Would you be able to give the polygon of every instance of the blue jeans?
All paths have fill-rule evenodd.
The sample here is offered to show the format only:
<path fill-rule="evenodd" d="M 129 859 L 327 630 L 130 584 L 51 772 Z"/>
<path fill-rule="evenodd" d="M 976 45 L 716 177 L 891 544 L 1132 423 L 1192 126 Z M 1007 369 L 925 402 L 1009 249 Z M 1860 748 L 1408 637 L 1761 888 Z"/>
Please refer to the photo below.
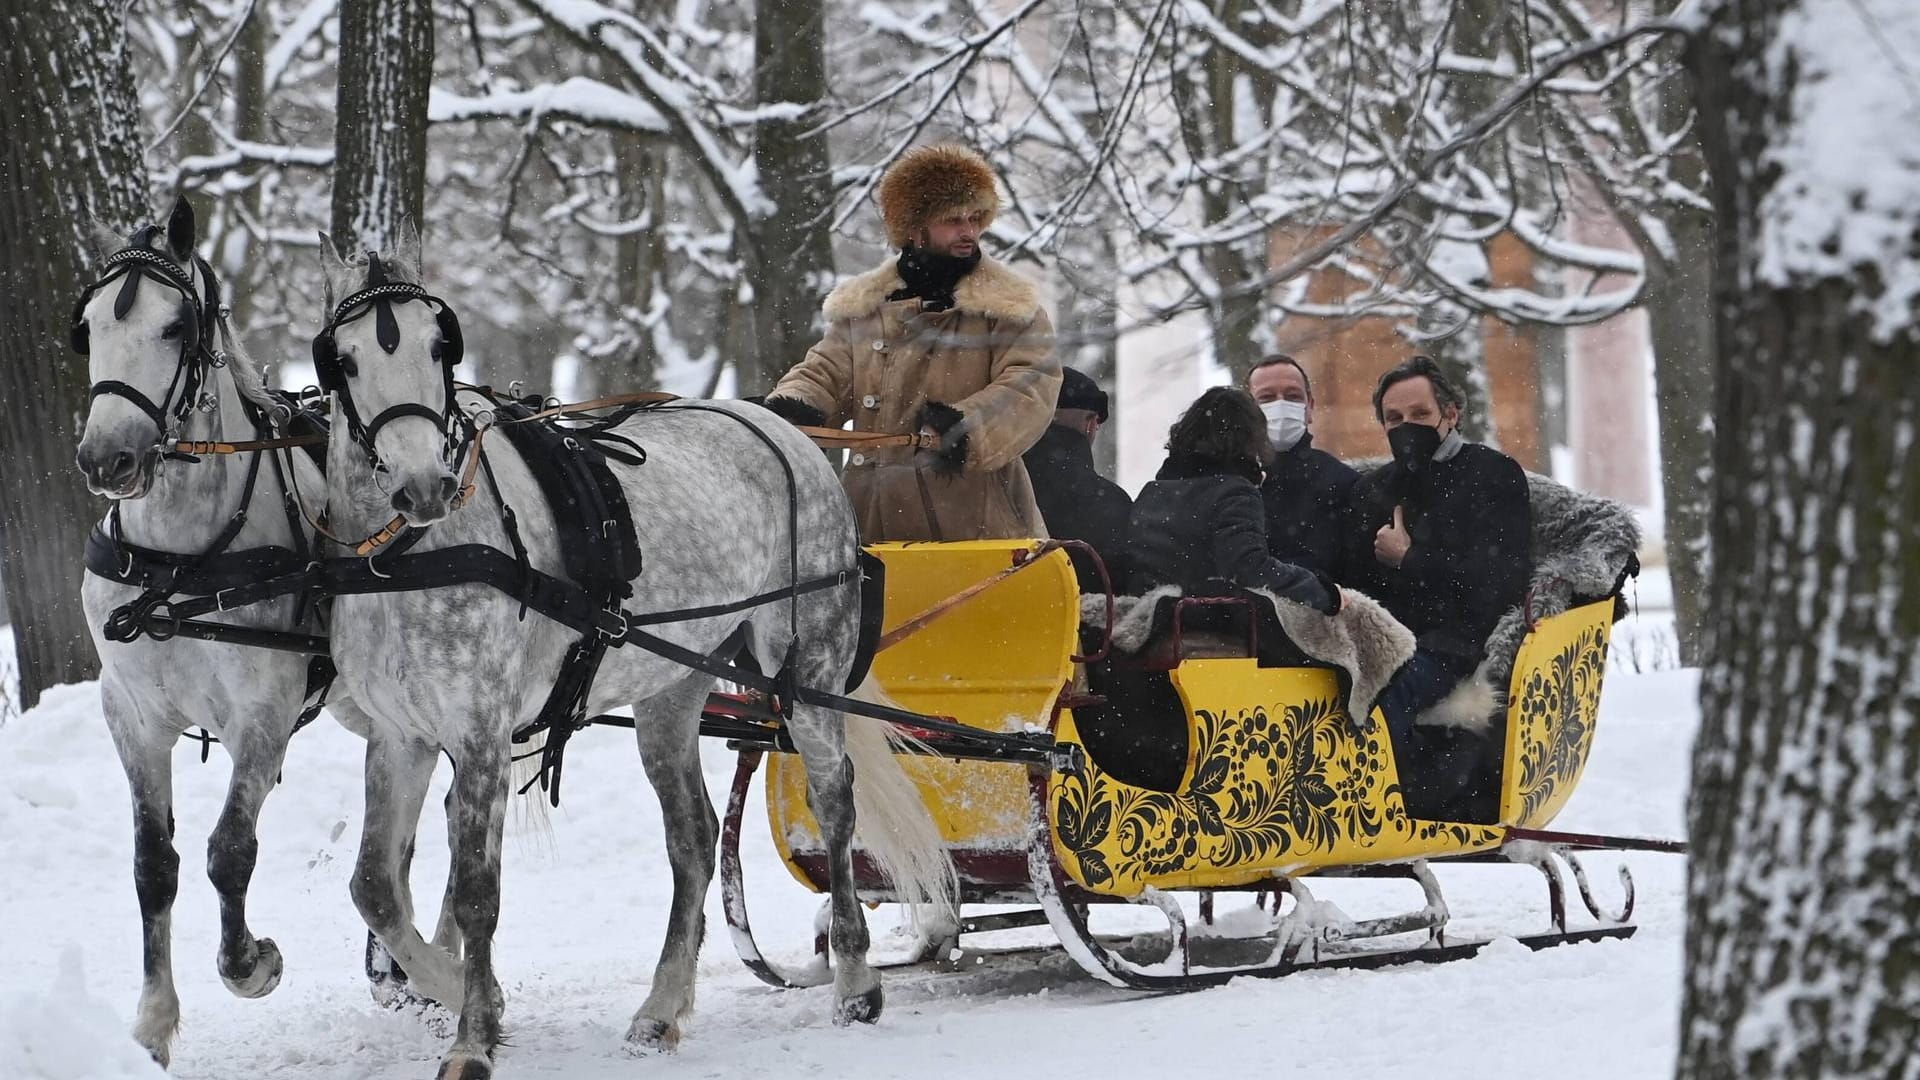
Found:
<path fill-rule="evenodd" d="M 1437 655 L 1418 650 L 1394 675 L 1375 702 L 1385 718 L 1399 772 L 1399 784 L 1409 815 L 1420 819 L 1490 823 L 1498 814 L 1498 766 L 1495 740 L 1459 728 L 1417 725 L 1414 718 L 1446 697 L 1464 677 Z"/>

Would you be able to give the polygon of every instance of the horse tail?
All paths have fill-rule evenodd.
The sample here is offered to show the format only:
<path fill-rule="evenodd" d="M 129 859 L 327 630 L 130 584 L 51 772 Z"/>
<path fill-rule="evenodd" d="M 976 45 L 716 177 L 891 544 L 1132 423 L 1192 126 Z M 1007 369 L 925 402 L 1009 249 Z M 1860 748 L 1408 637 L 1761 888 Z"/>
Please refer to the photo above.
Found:
<path fill-rule="evenodd" d="M 930 905 L 937 910 L 951 910 L 958 902 L 958 880 L 942 835 L 919 789 L 897 759 L 896 750 L 912 748 L 917 742 L 887 721 L 845 713 L 845 749 L 854 772 L 853 789 L 856 819 L 856 839 L 892 883 L 899 902 Z M 850 696 L 867 703 L 892 705 L 871 676 Z"/>

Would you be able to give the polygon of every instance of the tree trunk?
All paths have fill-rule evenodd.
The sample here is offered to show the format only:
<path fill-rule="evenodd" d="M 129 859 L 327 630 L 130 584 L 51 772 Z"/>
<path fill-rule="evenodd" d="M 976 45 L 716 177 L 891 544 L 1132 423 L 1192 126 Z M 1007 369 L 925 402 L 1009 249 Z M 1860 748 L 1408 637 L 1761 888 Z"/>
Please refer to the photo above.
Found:
<path fill-rule="evenodd" d="M 0 53 L 9 76 L 0 110 L 0 243 L 0 402 L 0 531 L 4 532 L 6 595 L 15 635 L 21 705 L 30 708 L 49 686 L 89 678 L 99 670 L 77 594 L 85 536 L 97 511 L 73 463 L 78 420 L 86 410 L 88 378 L 85 360 L 67 351 L 66 330 L 74 298 L 90 277 L 88 223 L 96 219 L 126 226 L 145 213 L 147 196 L 124 23 L 118 5 L 53 5 L 22 0 L 0 0 Z"/>
<path fill-rule="evenodd" d="M 1649 254 L 1646 306 L 1655 361 L 1656 398 L 1664 505 L 1666 555 L 1675 608 L 1675 626 L 1681 662 L 1691 667 L 1700 664 L 1704 613 L 1702 605 L 1710 567 L 1708 538 L 1714 390 L 1714 331 L 1710 296 L 1713 282 L 1712 222 L 1707 215 L 1680 212 L 1667 216 L 1666 223 L 1677 259 L 1670 267 Z"/>
<path fill-rule="evenodd" d="M 1649 244 L 1641 243 L 1649 270 L 1645 302 L 1655 360 L 1656 407 L 1659 430 L 1667 560 L 1675 608 L 1675 626 L 1681 662 L 1692 667 L 1701 663 L 1702 606 L 1710 565 L 1708 537 L 1715 349 L 1712 300 L 1714 247 L 1711 216 L 1678 208 L 1661 217 L 1673 249 L 1671 263 L 1656 258 Z M 1691 190 L 1704 190 L 1705 165 L 1697 149 L 1683 148 L 1673 157 L 1674 181 Z M 1662 103 L 1664 131 L 1684 131 L 1695 103 L 1677 87 L 1669 87 Z"/>
<path fill-rule="evenodd" d="M 1267 270 L 1267 236 L 1260 234 L 1249 240 L 1208 245 L 1201 254 L 1210 290 L 1208 314 L 1214 361 L 1229 371 L 1233 385 L 1242 385 L 1272 344 L 1268 291 L 1251 287 Z M 1203 63 L 1201 83 L 1182 102 L 1190 147 L 1209 157 L 1223 156 L 1238 145 L 1241 81 L 1254 73 L 1238 54 L 1218 43 L 1210 43 Z M 1222 226 L 1246 207 L 1247 185 L 1235 181 L 1230 170 L 1205 178 L 1199 185 L 1200 208 L 1206 227 Z M 1244 34 L 1248 29 L 1243 23 L 1244 0 L 1214 0 L 1215 17 Z"/>
<path fill-rule="evenodd" d="M 269 142 L 268 119 L 270 106 L 266 85 L 266 53 L 272 45 L 271 20 L 264 5 L 255 7 L 240 31 L 233 50 L 232 119 L 234 134 L 243 141 Z M 268 185 L 256 184 L 229 197 L 234 203 L 220 219 L 222 231 L 214 236 L 214 263 L 226 278 L 225 300 L 231 308 L 233 325 L 246 328 L 252 321 L 255 291 L 242 276 L 256 250 L 246 224 L 241 219 L 241 207 L 257 221 L 268 220 Z M 261 167 L 256 165 L 244 170 L 248 174 L 257 173 Z"/>
<path fill-rule="evenodd" d="M 1689 56 L 1715 205 L 1717 369 L 1709 617 L 1691 800 L 1687 967 L 1678 1074 L 1688 1078 L 1910 1078 L 1920 1074 L 1920 837 L 1915 833 L 1920 793 L 1920 462 L 1912 446 L 1920 420 L 1920 334 L 1910 306 L 1893 316 L 1883 298 L 1920 248 L 1904 155 L 1920 134 L 1898 67 L 1875 57 L 1920 54 L 1920 30 L 1901 0 L 1801 4 L 1791 0 L 1733 0 L 1713 9 Z M 1845 175 L 1816 155 L 1815 117 L 1872 116 L 1874 142 L 1849 141 Z M 1856 241 L 1878 228 L 1898 238 L 1871 251 Z"/>
<path fill-rule="evenodd" d="M 740 225 L 747 237 L 745 266 L 749 313 L 755 330 L 749 351 L 735 356 L 737 394 L 764 394 L 817 341 L 816 318 L 821 298 L 835 275 L 829 232 L 831 183 L 828 145 L 823 137 L 804 138 L 826 93 L 823 0 L 777 0 L 757 4 L 754 22 L 756 100 L 764 106 L 787 101 L 808 107 L 797 119 L 764 122 L 756 126 L 753 158 L 763 194 L 773 204 L 770 213 Z"/>
<path fill-rule="evenodd" d="M 1468 316 L 1458 331 L 1446 337 L 1429 342 L 1423 351 L 1438 364 L 1449 383 L 1455 387 L 1463 398 L 1459 427 L 1463 437 L 1498 448 L 1497 428 L 1492 413 L 1493 406 L 1486 364 L 1480 316 Z"/>
<path fill-rule="evenodd" d="M 434 26 L 431 0 L 342 0 L 340 7 L 340 43 L 331 221 L 332 242 L 342 253 L 391 245 L 402 221 L 410 221 L 424 232 L 424 194 L 426 171 L 427 107 L 433 66 Z"/>
<path fill-rule="evenodd" d="M 620 305 L 641 321 L 652 311 L 666 266 L 665 224 L 667 217 L 664 192 L 669 150 L 645 136 L 618 130 L 611 135 L 619 185 L 618 209 L 621 220 L 632 220 L 649 213 L 653 227 L 624 234 L 615 241 Z M 658 389 L 653 329 L 637 321 L 634 325 L 635 344 L 622 356 L 617 370 L 608 373 L 607 385 L 624 390 Z"/>
<path fill-rule="evenodd" d="M 1064 366 L 1073 367 L 1094 380 L 1109 396 L 1109 416 L 1093 443 L 1096 470 L 1111 479 L 1116 473 L 1118 440 L 1122 437 L 1119 414 L 1117 301 L 1116 296 L 1118 258 L 1106 236 L 1093 233 L 1070 241 L 1056 272 L 1056 353 Z M 1073 265 L 1069 270 L 1069 251 Z"/>
<path fill-rule="evenodd" d="M 1458 323 L 1458 330 L 1431 342 L 1422 350 L 1432 357 L 1464 399 L 1459 429 L 1464 437 L 1498 447 L 1498 427 L 1494 420 L 1491 382 L 1486 365 L 1483 325 L 1488 317 L 1464 311 L 1457 304 L 1442 302 L 1430 310 L 1446 324 Z M 1466 0 L 1454 8 L 1451 49 L 1460 55 L 1492 63 L 1503 58 L 1505 34 L 1505 0 Z M 1492 107 L 1503 88 L 1500 77 L 1460 72 L 1447 79 L 1448 111 L 1455 123 L 1480 115 Z M 1506 156 L 1505 135 L 1492 136 L 1462 155 L 1482 168 Z M 1480 245 L 1481 256 L 1488 260 L 1489 286 L 1491 271 L 1491 244 Z M 1428 214 L 1440 213 L 1429 207 Z"/>

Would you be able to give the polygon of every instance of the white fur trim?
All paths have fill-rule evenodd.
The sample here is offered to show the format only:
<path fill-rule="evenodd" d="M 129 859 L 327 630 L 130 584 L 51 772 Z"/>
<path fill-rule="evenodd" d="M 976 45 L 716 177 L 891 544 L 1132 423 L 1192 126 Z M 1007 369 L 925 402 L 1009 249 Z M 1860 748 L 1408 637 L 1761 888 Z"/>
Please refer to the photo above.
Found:
<path fill-rule="evenodd" d="M 1455 686 L 1445 698 L 1416 717 L 1414 722 L 1420 725 L 1459 728 L 1483 735 L 1490 733 L 1495 716 L 1503 712 L 1504 706 L 1501 695 L 1478 677 L 1478 671 L 1476 677 L 1465 680 Z"/>

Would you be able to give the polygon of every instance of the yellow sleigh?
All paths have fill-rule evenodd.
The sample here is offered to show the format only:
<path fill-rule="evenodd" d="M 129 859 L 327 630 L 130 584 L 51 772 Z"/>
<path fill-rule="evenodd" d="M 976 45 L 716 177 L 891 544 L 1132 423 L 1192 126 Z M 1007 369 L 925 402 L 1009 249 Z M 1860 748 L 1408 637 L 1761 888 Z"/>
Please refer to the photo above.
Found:
<path fill-rule="evenodd" d="M 1080 722 L 1097 722 L 1100 700 L 1075 688 L 1080 598 L 1067 554 L 1053 550 L 1016 574 L 1005 573 L 1033 549 L 1026 541 L 877 545 L 869 550 L 885 562 L 888 627 L 974 583 L 1003 579 L 876 656 L 873 671 L 888 695 L 907 710 L 994 732 L 1051 733 L 1055 766 L 917 756 L 907 763 L 948 843 L 965 903 L 1036 906 L 962 919 L 950 936 L 928 943 L 927 956 L 949 956 L 961 935 L 1046 923 L 1083 967 L 1108 982 L 1145 988 L 1208 985 L 1241 975 L 1279 975 L 1307 968 L 1459 959 L 1486 944 L 1446 940 L 1447 909 L 1426 864 L 1438 860 L 1519 862 L 1539 868 L 1548 882 L 1552 929 L 1520 939 L 1533 947 L 1631 934 L 1632 885 L 1622 867 L 1626 901 L 1616 913 L 1597 906 L 1575 854 L 1595 850 L 1679 850 L 1678 844 L 1550 832 L 1545 829 L 1575 789 L 1591 748 L 1614 606 L 1611 597 L 1540 620 L 1526 636 L 1513 665 L 1498 825 L 1429 821 L 1407 815 L 1384 721 L 1357 724 L 1349 717 L 1341 672 L 1324 667 L 1262 667 L 1256 658 L 1176 658 L 1166 677 L 1185 717 L 1187 753 L 1180 781 L 1169 791 L 1132 786 L 1108 773 L 1082 736 Z M 1295 918 L 1251 961 L 1206 967 L 1187 937 L 1183 908 L 1167 894 L 1198 889 L 1206 917 L 1216 890 L 1268 892 L 1293 895 Z M 826 889 L 824 849 L 806 804 L 803 771 L 792 755 L 774 754 L 767 770 L 766 800 L 774 843 L 795 879 L 818 893 Z M 1379 919 L 1317 923 L 1303 879 L 1314 876 L 1397 876 L 1419 882 L 1426 902 L 1414 912 Z M 722 877 L 736 944 L 752 969 L 780 986 L 798 983 L 769 964 L 752 939 L 737 848 L 747 793 L 762 753 L 742 749 L 723 834 Z M 1171 922 L 1167 955 L 1142 964 L 1087 930 L 1089 904 L 1149 903 Z M 1560 865 L 1567 865 L 1596 927 L 1569 930 Z M 892 900 L 886 881 L 857 853 L 863 897 Z M 1358 942 L 1412 932 L 1425 935 L 1415 946 L 1363 949 Z"/>

